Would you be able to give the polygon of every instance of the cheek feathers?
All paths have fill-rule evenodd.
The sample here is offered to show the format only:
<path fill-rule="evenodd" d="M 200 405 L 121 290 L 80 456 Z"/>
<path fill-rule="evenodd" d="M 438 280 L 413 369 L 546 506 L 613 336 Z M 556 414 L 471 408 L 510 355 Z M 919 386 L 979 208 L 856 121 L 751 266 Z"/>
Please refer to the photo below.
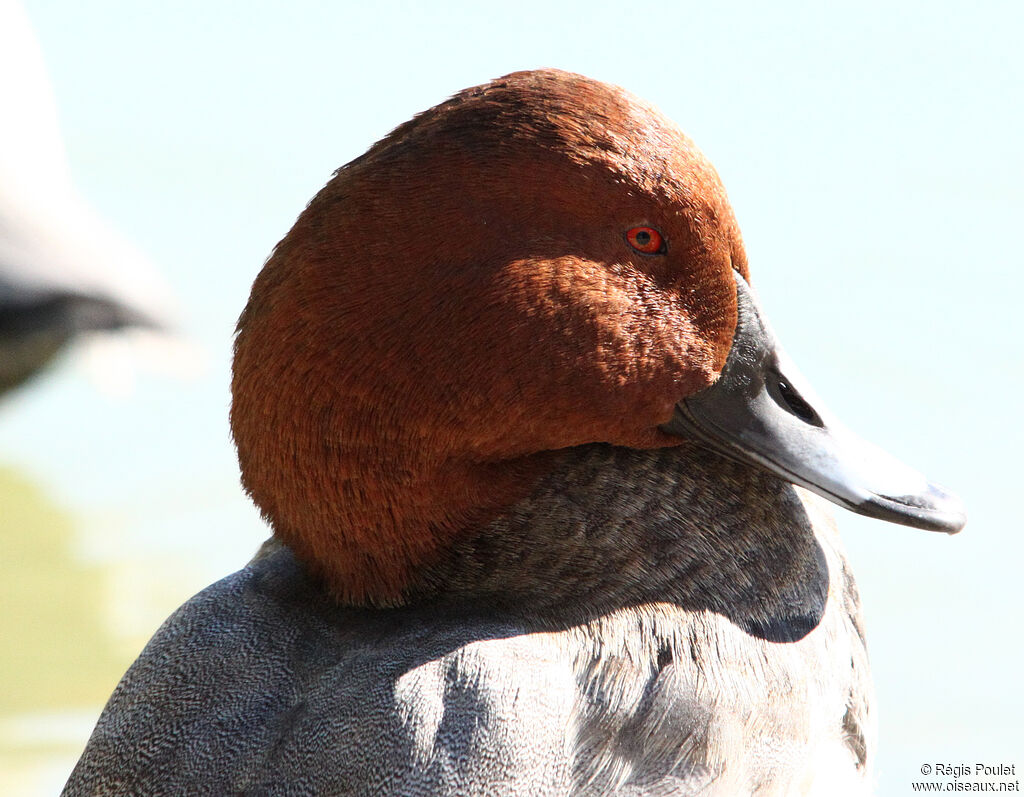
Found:
<path fill-rule="evenodd" d="M 630 268 L 615 268 L 573 256 L 541 261 L 515 261 L 494 276 L 479 329 L 495 357 L 491 375 L 471 388 L 488 390 L 494 404 L 513 416 L 523 415 L 523 426 L 535 430 L 538 439 L 518 441 L 544 449 L 596 441 L 632 445 L 639 434 L 669 420 L 675 402 L 709 385 L 717 376 L 719 354 L 718 329 L 711 335 L 691 317 L 689 308 L 677 292 L 660 289 L 647 275 Z M 700 320 L 728 321 L 728 311 L 705 312 Z M 722 299 L 713 295 L 704 301 L 707 310 Z"/>

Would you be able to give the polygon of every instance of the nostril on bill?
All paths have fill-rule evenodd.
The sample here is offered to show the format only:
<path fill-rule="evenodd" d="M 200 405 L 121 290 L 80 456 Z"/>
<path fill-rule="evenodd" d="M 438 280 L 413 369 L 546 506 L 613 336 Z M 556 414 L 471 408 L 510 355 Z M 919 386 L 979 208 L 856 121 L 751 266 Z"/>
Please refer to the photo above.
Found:
<path fill-rule="evenodd" d="M 776 402 L 806 423 L 820 428 L 825 425 L 815 410 L 783 376 L 775 373 L 768 383 L 769 390 Z"/>

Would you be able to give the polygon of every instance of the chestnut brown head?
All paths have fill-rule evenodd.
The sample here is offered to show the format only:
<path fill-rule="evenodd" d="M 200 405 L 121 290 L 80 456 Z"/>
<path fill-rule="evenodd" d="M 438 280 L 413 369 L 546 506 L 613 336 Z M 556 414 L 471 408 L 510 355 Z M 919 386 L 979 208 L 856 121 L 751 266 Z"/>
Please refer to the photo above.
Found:
<path fill-rule="evenodd" d="M 386 603 L 398 600 L 414 569 L 443 552 L 446 542 L 523 492 L 537 468 L 533 454 L 594 442 L 646 448 L 679 442 L 660 430 L 681 398 L 711 385 L 724 364 L 737 318 L 732 269 L 747 270 L 739 232 L 716 172 L 687 137 L 658 111 L 620 89 L 559 71 L 520 72 L 464 92 L 407 122 L 335 174 L 276 248 L 257 279 L 238 327 L 234 368 L 232 422 L 245 486 L 278 533 L 345 601 Z"/>

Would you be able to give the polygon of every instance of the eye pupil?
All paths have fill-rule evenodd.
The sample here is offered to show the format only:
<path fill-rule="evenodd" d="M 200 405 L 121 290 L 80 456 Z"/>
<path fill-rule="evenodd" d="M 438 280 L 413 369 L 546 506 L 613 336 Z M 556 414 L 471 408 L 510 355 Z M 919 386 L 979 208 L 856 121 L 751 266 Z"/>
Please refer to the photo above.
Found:
<path fill-rule="evenodd" d="M 645 230 L 643 230 L 635 234 L 636 241 L 639 245 L 644 246 L 648 245 L 651 241 L 651 236 L 649 232 Z"/>

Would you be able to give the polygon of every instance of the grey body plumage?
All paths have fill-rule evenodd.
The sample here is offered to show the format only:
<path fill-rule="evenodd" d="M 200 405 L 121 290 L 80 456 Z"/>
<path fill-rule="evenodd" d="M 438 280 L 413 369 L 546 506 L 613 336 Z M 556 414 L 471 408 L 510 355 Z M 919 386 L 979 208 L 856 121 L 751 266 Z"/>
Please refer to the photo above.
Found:
<path fill-rule="evenodd" d="M 118 686 L 64 792 L 69 797 L 89 794 L 450 795 L 629 795 L 866 794 L 873 742 L 870 684 L 858 600 L 834 527 L 814 495 L 693 446 L 644 452 L 597 445 L 562 452 L 559 464 L 537 489 L 421 578 L 418 599 L 409 607 L 377 610 L 338 607 L 306 574 L 287 548 L 272 540 L 248 567 L 197 595 L 168 620 Z"/>

